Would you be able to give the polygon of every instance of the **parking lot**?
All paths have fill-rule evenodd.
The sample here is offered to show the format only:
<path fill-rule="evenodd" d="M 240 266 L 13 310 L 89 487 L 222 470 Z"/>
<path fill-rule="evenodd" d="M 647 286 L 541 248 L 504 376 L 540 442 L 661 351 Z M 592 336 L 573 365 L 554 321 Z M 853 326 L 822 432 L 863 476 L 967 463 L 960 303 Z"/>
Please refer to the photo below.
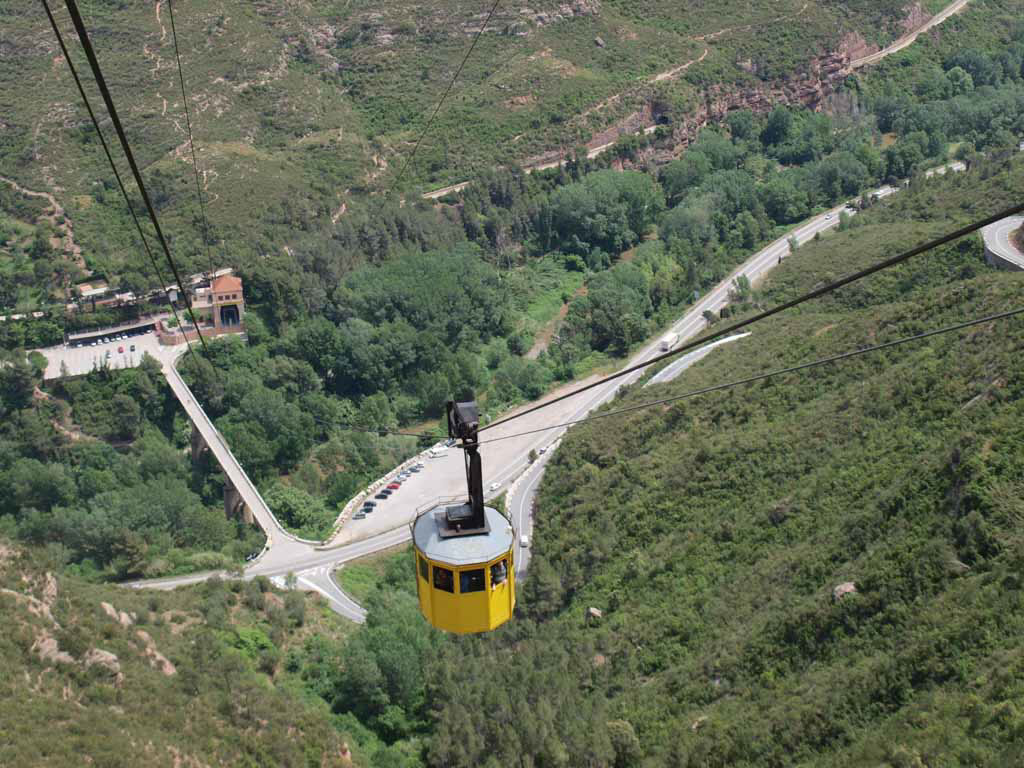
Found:
<path fill-rule="evenodd" d="M 53 379 L 62 376 L 61 364 L 65 363 L 67 375 L 83 375 L 101 366 L 104 361 L 113 369 L 137 367 L 146 352 L 160 360 L 174 355 L 173 348 L 160 346 L 154 331 L 127 336 L 123 339 L 115 338 L 115 334 L 105 337 L 109 341 L 86 342 L 80 346 L 76 344 L 62 345 L 37 350 L 47 358 L 47 365 L 43 379 Z"/>

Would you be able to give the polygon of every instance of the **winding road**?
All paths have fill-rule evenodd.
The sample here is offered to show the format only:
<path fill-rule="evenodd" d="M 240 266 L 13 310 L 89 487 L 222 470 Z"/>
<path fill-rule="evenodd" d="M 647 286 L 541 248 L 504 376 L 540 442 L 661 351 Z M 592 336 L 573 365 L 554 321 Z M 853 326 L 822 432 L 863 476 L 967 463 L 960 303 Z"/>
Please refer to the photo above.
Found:
<path fill-rule="evenodd" d="M 1014 242 L 1012 238 L 1013 233 L 1024 225 L 1024 216 L 1012 216 L 985 227 L 982 232 L 986 255 L 990 262 L 996 262 L 999 266 L 1015 270 L 1024 270 L 1024 253 Z"/>

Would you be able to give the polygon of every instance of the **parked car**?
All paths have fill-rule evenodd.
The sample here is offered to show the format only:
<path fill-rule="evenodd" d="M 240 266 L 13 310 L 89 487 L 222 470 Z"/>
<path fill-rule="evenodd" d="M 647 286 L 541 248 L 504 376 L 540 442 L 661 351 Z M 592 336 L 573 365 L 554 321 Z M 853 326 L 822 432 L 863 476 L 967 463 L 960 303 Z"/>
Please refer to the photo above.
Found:
<path fill-rule="evenodd" d="M 397 490 L 402 486 L 399 482 L 393 482 L 387 485 L 387 489 L 392 491 Z"/>
<path fill-rule="evenodd" d="M 365 519 L 365 513 L 361 511 L 358 512 L 357 512 L 353 515 L 353 519 L 358 520 Z"/>
<path fill-rule="evenodd" d="M 411 473 L 417 473 L 421 470 L 418 466 L 414 466 L 409 469 L 410 474 Z"/>
<path fill-rule="evenodd" d="M 363 506 L 364 508 L 366 507 L 371 508 L 376 506 L 376 502 L 375 502 L 371 500 L 367 500 L 363 502 Z"/>
<path fill-rule="evenodd" d="M 385 500 L 390 496 L 390 492 L 384 491 L 381 492 L 375 495 L 375 499 Z"/>

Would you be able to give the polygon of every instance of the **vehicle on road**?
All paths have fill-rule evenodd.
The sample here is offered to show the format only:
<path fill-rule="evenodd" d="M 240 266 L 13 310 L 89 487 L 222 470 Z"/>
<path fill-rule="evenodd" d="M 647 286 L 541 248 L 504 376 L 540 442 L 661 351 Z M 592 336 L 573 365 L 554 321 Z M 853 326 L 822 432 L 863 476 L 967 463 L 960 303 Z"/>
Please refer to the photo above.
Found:
<path fill-rule="evenodd" d="M 110 350 L 107 350 L 105 354 L 105 358 L 110 358 L 111 354 Z"/>
<path fill-rule="evenodd" d="M 392 491 L 397 490 L 402 486 L 399 482 L 393 482 L 387 485 L 387 489 Z"/>
<path fill-rule="evenodd" d="M 376 502 L 375 502 L 371 500 L 367 500 L 363 502 L 363 507 L 367 507 L 371 508 L 376 506 Z"/>
<path fill-rule="evenodd" d="M 118 353 L 124 353 L 124 349 L 123 345 L 119 345 L 118 348 Z"/>
<path fill-rule="evenodd" d="M 131 352 L 135 352 L 136 350 L 136 348 L 134 344 L 130 345 L 130 350 Z"/>
<path fill-rule="evenodd" d="M 548 446 L 542 446 L 539 450 L 539 454 L 541 454 L 541 455 L 545 454 L 548 449 Z"/>
<path fill-rule="evenodd" d="M 447 447 L 443 445 L 438 445 L 431 448 L 429 453 L 432 458 L 436 458 L 447 454 Z"/>
<path fill-rule="evenodd" d="M 489 491 L 491 492 L 495 491 L 501 487 L 501 483 L 499 482 L 493 482 L 489 487 Z"/>
<path fill-rule="evenodd" d="M 523 548 L 529 548 L 529 538 L 525 535 L 520 536 L 520 546 Z"/>
<path fill-rule="evenodd" d="M 680 334 L 672 332 L 662 337 L 659 342 L 659 349 L 664 352 L 672 349 L 678 342 Z"/>
<path fill-rule="evenodd" d="M 354 520 L 358 520 L 365 519 L 366 515 L 364 512 L 361 511 L 354 513 L 353 518 Z"/>
<path fill-rule="evenodd" d="M 830 220 L 833 218 L 833 214 L 830 212 L 825 214 L 825 220 Z"/>

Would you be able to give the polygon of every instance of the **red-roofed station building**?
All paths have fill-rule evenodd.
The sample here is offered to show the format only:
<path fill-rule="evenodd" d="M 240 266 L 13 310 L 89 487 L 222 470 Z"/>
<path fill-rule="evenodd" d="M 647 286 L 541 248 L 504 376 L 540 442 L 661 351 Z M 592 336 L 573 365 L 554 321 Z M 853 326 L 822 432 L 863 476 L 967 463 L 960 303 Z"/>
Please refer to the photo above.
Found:
<path fill-rule="evenodd" d="M 232 274 L 220 274 L 207 283 L 196 286 L 193 290 L 191 306 L 200 330 L 206 336 L 216 336 L 232 333 L 244 333 L 244 303 L 242 279 Z M 160 323 L 159 334 L 161 343 L 170 345 L 181 343 L 187 339 L 191 341 L 198 337 L 195 330 L 189 323 L 185 329 L 169 328 L 165 320 Z M 183 322 L 187 322 L 188 314 L 179 312 Z"/>

